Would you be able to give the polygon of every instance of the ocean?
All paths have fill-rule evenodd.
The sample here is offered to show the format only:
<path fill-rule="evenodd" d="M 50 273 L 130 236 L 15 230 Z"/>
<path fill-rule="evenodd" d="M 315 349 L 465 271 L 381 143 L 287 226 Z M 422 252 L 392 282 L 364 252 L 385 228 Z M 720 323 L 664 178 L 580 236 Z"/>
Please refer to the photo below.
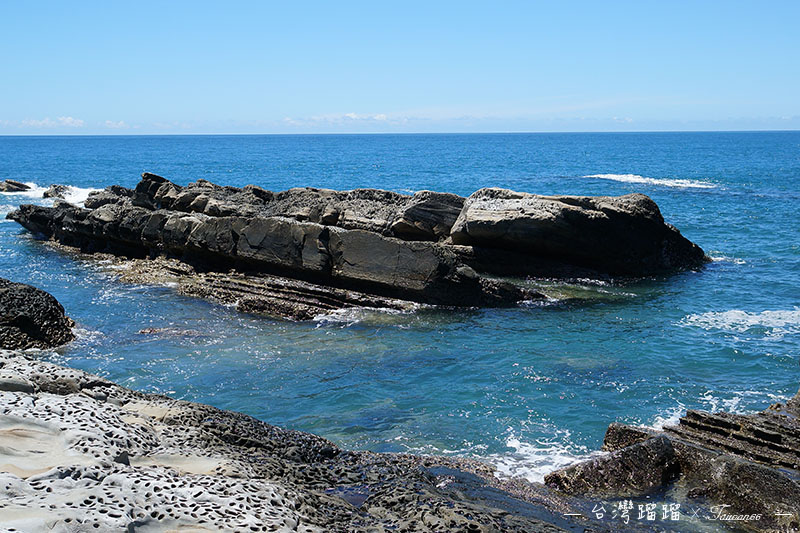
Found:
<path fill-rule="evenodd" d="M 271 190 L 308 186 L 342 189 L 373 187 L 408 193 L 425 189 L 468 195 L 481 187 L 493 186 L 540 194 L 618 195 L 640 191 L 657 201 L 665 218 L 714 259 L 700 271 L 623 283 L 529 280 L 550 296 L 547 302 L 503 309 L 389 311 L 361 310 L 333 313 L 305 323 L 243 315 L 230 308 L 175 294 L 169 287 L 128 285 L 115 280 L 118 266 L 53 250 L 11 221 L 0 220 L 0 276 L 40 287 L 57 297 L 77 324 L 78 339 L 65 347 L 35 354 L 46 360 L 96 373 L 126 386 L 243 412 L 276 425 L 316 433 L 346 448 L 473 457 L 495 464 L 500 475 L 519 475 L 538 482 L 549 471 L 597 452 L 610 421 L 655 427 L 673 422 L 687 409 L 753 412 L 794 395 L 800 383 L 800 132 L 709 133 L 167 136 L 0 137 L 0 177 L 34 184 L 28 193 L 0 193 L 0 218 L 21 203 L 49 203 L 40 196 L 50 183 L 69 184 L 73 201 L 81 201 L 91 190 L 115 184 L 133 187 L 144 170 L 183 184 L 201 178 L 224 185 L 256 184 Z"/>

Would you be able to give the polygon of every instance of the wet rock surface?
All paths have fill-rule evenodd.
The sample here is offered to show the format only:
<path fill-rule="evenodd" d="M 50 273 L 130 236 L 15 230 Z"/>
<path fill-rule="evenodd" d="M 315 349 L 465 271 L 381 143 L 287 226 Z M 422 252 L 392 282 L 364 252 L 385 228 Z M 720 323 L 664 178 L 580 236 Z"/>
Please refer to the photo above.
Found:
<path fill-rule="evenodd" d="M 542 197 L 486 188 L 468 198 L 422 190 L 412 196 L 372 189 L 345 191 L 305 188 L 274 193 L 252 185 L 241 188 L 218 186 L 202 179 L 183 188 L 158 175 L 145 173 L 135 189 L 113 186 L 89 196 L 84 208 L 57 201 L 53 207 L 24 205 L 7 216 L 33 232 L 87 252 L 108 252 L 133 258 L 172 257 L 192 266 L 196 272 L 223 275 L 233 272 L 246 278 L 215 279 L 219 286 L 237 285 L 243 296 L 252 279 L 257 302 L 250 309 L 299 318 L 328 310 L 315 304 L 327 290 L 327 302 L 334 307 L 362 305 L 357 299 L 381 298 L 444 306 L 512 306 L 521 301 L 540 299 L 544 296 L 522 285 L 496 279 L 496 275 L 555 277 L 574 275 L 643 275 L 700 266 L 705 258 L 701 250 L 664 222 L 656 205 L 644 195 L 628 195 L 620 198 Z M 282 289 L 273 291 L 262 283 L 264 276 L 286 279 L 282 284 L 307 297 L 306 310 L 284 310 Z M 341 290 L 360 295 L 354 300 L 347 298 Z"/>
<path fill-rule="evenodd" d="M 31 286 L 0 278 L 0 348 L 8 349 L 51 348 L 67 343 L 74 338 L 72 331 L 73 321 L 66 316 L 63 308 L 53 296 L 46 292 Z"/>
<path fill-rule="evenodd" d="M 9 179 L 0 182 L 0 192 L 22 192 L 30 190 L 30 186 L 24 183 Z"/>
<path fill-rule="evenodd" d="M 43 198 L 56 198 L 65 199 L 70 190 L 70 187 L 65 185 L 56 184 L 52 184 L 43 194 Z"/>
<path fill-rule="evenodd" d="M 465 460 L 345 451 L 321 437 L 271 426 L 248 416 L 207 406 L 129 390 L 90 374 L 35 360 L 14 352 L 0 352 L 0 371 L 25 387 L 0 389 L 0 522 L 7 531 L 142 531 L 146 530 L 215 531 L 478 531 L 545 532 L 586 530 L 588 521 L 566 520 L 561 514 L 574 509 L 569 498 L 549 495 L 541 486 L 502 484 L 487 466 Z M 596 523 L 593 531 L 607 530 Z"/>
<path fill-rule="evenodd" d="M 646 495 L 673 483 L 680 483 L 689 502 L 708 502 L 732 516 L 758 517 L 737 522 L 738 527 L 758 531 L 797 531 L 800 527 L 800 391 L 785 404 L 779 403 L 755 414 L 709 413 L 690 410 L 675 426 L 666 426 L 661 432 L 614 423 L 607 430 L 604 447 L 610 454 L 553 472 L 545 478 L 546 485 L 573 496 L 610 495 L 621 497 Z"/>

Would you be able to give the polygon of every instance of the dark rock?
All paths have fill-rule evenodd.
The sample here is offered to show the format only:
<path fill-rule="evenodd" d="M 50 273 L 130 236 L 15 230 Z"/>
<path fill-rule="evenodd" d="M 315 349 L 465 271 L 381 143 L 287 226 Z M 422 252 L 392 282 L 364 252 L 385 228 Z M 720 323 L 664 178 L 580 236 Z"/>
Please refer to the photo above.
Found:
<path fill-rule="evenodd" d="M 107 204 L 120 204 L 129 202 L 133 196 L 134 191 L 118 185 L 113 185 L 101 191 L 91 191 L 84 203 L 84 206 L 89 209 L 95 209 Z"/>
<path fill-rule="evenodd" d="M 571 495 L 626 497 L 643 495 L 655 490 L 677 477 L 679 470 L 678 461 L 670 440 L 663 436 L 651 438 L 616 451 L 554 472 L 545 477 L 545 483 L 549 486 Z"/>
<path fill-rule="evenodd" d="M 650 439 L 658 433 L 656 431 L 645 428 L 631 426 L 614 422 L 609 425 L 606 432 L 603 445 L 603 449 L 610 452 L 616 451 Z"/>
<path fill-rule="evenodd" d="M 464 204 L 464 198 L 453 194 L 424 191 L 416 192 L 404 208 L 400 210 L 390 227 L 394 236 L 408 240 L 427 240 L 436 241 L 444 239 L 449 235 L 451 228 L 458 217 Z"/>
<path fill-rule="evenodd" d="M 5 179 L 7 180 L 0 182 L 0 192 L 22 192 L 30 190 L 30 186 L 29 186 L 24 183 L 9 179 Z"/>
<path fill-rule="evenodd" d="M 50 348 L 69 342 L 74 338 L 72 331 L 73 321 L 66 316 L 63 308 L 53 296 L 43 291 L 28 285 L 12 282 L 0 277 L 0 347 L 5 349 Z"/>
<path fill-rule="evenodd" d="M 543 196 L 494 188 L 480 189 L 468 198 L 451 231 L 452 243 L 457 244 L 520 251 L 531 255 L 560 261 L 616 275 L 639 276 L 701 266 L 706 260 L 702 249 L 683 237 L 677 229 L 665 223 L 657 205 L 645 195 L 637 194 L 614 197 Z"/>
<path fill-rule="evenodd" d="M 43 198 L 59 198 L 64 199 L 69 190 L 69 186 L 57 184 L 52 184 L 43 194 Z"/>
<path fill-rule="evenodd" d="M 661 474 L 668 472 L 678 479 L 691 504 L 711 503 L 711 516 L 717 511 L 727 514 L 756 517 L 736 525 L 759 531 L 792 531 L 800 527 L 800 392 L 785 404 L 776 404 L 761 412 L 747 415 L 688 411 L 676 426 L 668 426 L 661 432 L 612 423 L 607 432 L 604 446 L 611 454 L 557 471 L 546 477 L 548 485 L 572 495 L 593 495 L 632 496 L 646 494 L 659 486 L 659 476 L 663 477 L 662 483 L 667 486 L 672 478 Z M 659 451 L 654 454 L 642 454 L 646 447 Z M 655 440 L 662 444 L 654 448 Z"/>

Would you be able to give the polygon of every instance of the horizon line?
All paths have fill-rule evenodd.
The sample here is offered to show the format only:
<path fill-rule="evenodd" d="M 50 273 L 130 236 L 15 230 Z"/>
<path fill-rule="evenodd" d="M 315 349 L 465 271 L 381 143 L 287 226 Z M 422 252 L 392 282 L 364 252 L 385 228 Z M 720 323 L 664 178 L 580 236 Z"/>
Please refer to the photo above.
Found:
<path fill-rule="evenodd" d="M 5 137 L 136 137 L 169 136 L 173 137 L 188 136 L 292 136 L 379 135 L 477 135 L 552 134 L 629 134 L 652 133 L 759 133 L 800 132 L 800 129 L 737 129 L 733 130 L 629 130 L 619 131 L 615 130 L 563 131 L 477 131 L 471 132 L 449 131 L 425 132 L 426 131 L 410 132 L 284 132 L 244 133 L 175 132 L 153 133 L 12 133 L 0 133 L 0 138 Z"/>

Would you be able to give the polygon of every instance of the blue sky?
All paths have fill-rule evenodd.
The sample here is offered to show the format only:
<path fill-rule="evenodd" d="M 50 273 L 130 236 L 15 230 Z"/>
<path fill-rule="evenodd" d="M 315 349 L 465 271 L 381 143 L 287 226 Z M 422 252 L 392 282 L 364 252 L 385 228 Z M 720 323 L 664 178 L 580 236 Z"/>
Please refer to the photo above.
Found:
<path fill-rule="evenodd" d="M 671 1 L 591 2 L 235 2 L 68 2 L 0 1 L 0 134 L 293 133 L 339 132 L 594 131 L 800 129 L 800 2 Z"/>

